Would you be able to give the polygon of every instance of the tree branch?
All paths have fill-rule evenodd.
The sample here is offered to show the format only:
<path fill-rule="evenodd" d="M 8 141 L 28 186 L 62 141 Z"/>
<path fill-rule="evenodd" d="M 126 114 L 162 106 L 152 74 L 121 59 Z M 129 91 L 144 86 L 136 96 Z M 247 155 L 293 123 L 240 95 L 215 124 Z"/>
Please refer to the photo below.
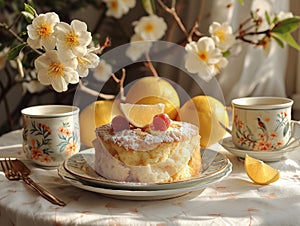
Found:
<path fill-rule="evenodd" d="M 80 80 L 78 84 L 80 90 L 85 92 L 93 96 L 99 97 L 105 99 L 109 100 L 110 99 L 114 99 L 115 97 L 115 95 L 105 94 L 100 93 L 94 90 L 89 88 L 83 84 L 81 80 Z"/>
<path fill-rule="evenodd" d="M 178 15 L 175 8 L 174 1 L 172 1 L 172 7 L 170 8 L 166 5 L 160 0 L 157 0 L 158 2 L 165 11 L 173 16 L 178 25 L 181 30 L 185 35 L 188 39 L 189 35 L 181 19 Z"/>
<path fill-rule="evenodd" d="M 145 62 L 145 66 L 149 68 L 152 73 L 154 77 L 159 77 L 158 73 L 153 65 L 148 52 L 144 54 L 146 55 L 145 56 L 147 60 L 147 62 Z"/>

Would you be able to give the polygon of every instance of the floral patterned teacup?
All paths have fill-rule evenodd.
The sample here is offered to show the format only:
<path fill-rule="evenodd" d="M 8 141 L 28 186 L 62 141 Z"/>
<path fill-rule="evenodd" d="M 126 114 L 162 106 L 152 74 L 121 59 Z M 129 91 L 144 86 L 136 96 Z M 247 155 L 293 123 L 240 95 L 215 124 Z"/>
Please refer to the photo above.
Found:
<path fill-rule="evenodd" d="M 79 108 L 67 105 L 40 105 L 23 109 L 21 112 L 23 116 L 23 149 L 28 159 L 39 165 L 46 166 L 59 166 L 65 159 L 79 151 L 80 147 L 79 116 L 78 118 Z"/>
<path fill-rule="evenodd" d="M 245 98 L 240 98 L 232 100 L 232 115 L 233 119 L 232 126 L 232 139 L 235 146 L 242 149 L 257 151 L 266 151 L 279 149 L 285 146 L 291 138 L 294 124 L 291 118 L 291 111 L 293 103 L 293 100 L 287 98 L 275 97 L 247 97 Z"/>

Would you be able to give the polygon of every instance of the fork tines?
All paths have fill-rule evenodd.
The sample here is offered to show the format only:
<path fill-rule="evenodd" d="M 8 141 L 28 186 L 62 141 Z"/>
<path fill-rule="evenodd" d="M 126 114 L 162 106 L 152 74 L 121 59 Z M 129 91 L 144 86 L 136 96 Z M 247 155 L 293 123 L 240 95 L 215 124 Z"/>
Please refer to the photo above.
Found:
<path fill-rule="evenodd" d="M 6 177 L 10 180 L 18 180 L 19 178 L 18 174 L 17 173 L 13 168 L 13 166 L 11 158 L 3 158 L 5 159 L 1 159 L 0 162 L 2 169 Z"/>

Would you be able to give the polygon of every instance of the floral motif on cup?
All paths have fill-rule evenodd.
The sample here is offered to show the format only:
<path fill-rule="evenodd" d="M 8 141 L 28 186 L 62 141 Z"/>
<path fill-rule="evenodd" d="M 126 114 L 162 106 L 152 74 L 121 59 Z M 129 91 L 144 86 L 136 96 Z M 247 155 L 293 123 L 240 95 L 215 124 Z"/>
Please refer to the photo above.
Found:
<path fill-rule="evenodd" d="M 257 117 L 257 129 L 260 131 L 257 136 L 253 133 L 251 129 L 247 126 L 245 122 L 239 119 L 237 115 L 234 115 L 234 126 L 236 127 L 236 131 L 237 143 L 241 146 L 245 146 L 257 151 L 261 151 L 274 150 L 282 147 L 284 141 L 280 140 L 277 140 L 279 133 L 283 132 L 282 133 L 282 137 L 286 136 L 289 130 L 289 121 L 287 117 L 287 113 L 283 111 L 277 114 L 276 125 L 273 131 L 268 131 L 268 125 L 271 121 L 270 118 L 265 118 Z"/>
<path fill-rule="evenodd" d="M 64 122 L 61 127 L 58 128 L 58 135 L 61 141 L 58 145 L 59 147 L 60 152 L 65 152 L 66 156 L 69 156 L 75 153 L 78 148 L 77 145 L 78 138 L 74 132 L 74 131 L 72 132 L 70 124 L 68 122 Z"/>
<path fill-rule="evenodd" d="M 55 155 L 56 155 L 55 151 L 51 150 L 50 147 L 53 141 L 53 134 L 49 126 L 45 124 L 41 123 L 36 123 L 34 120 L 31 124 L 31 130 L 25 129 L 23 132 L 23 137 L 26 137 L 28 133 L 36 137 L 29 142 L 28 143 L 28 147 L 30 151 L 30 158 L 37 160 L 41 162 L 49 163 L 55 161 Z M 77 151 L 78 147 L 77 141 L 79 137 L 72 131 L 70 123 L 64 121 L 58 129 L 58 139 L 62 141 L 58 145 L 59 152 L 65 154 L 65 156 L 69 156 L 73 154 Z"/>
<path fill-rule="evenodd" d="M 31 128 L 29 131 L 25 131 L 24 134 L 27 134 L 28 132 L 36 137 L 35 139 L 31 139 L 28 144 L 31 155 L 30 157 L 33 159 L 37 159 L 41 161 L 42 162 L 51 162 L 52 160 L 50 156 L 51 153 L 53 152 L 49 150 L 49 144 L 50 146 L 52 141 L 51 136 L 52 132 L 49 126 L 45 124 L 41 123 L 36 123 L 34 120 L 31 124 Z"/>

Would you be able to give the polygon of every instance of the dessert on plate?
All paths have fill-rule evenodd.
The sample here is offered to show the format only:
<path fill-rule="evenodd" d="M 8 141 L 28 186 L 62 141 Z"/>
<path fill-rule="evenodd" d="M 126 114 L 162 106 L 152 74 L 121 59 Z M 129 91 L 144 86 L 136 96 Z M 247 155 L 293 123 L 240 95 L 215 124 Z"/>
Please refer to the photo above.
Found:
<path fill-rule="evenodd" d="M 137 127 L 127 120 L 128 117 L 120 116 L 116 116 L 111 123 L 96 128 L 96 138 L 93 142 L 95 149 L 95 171 L 102 176 L 111 180 L 130 182 L 153 183 L 171 182 L 188 179 L 200 173 L 201 169 L 200 138 L 198 127 L 190 123 L 171 120 L 165 113 L 155 114 L 151 122 L 145 123 L 141 127 Z"/>

